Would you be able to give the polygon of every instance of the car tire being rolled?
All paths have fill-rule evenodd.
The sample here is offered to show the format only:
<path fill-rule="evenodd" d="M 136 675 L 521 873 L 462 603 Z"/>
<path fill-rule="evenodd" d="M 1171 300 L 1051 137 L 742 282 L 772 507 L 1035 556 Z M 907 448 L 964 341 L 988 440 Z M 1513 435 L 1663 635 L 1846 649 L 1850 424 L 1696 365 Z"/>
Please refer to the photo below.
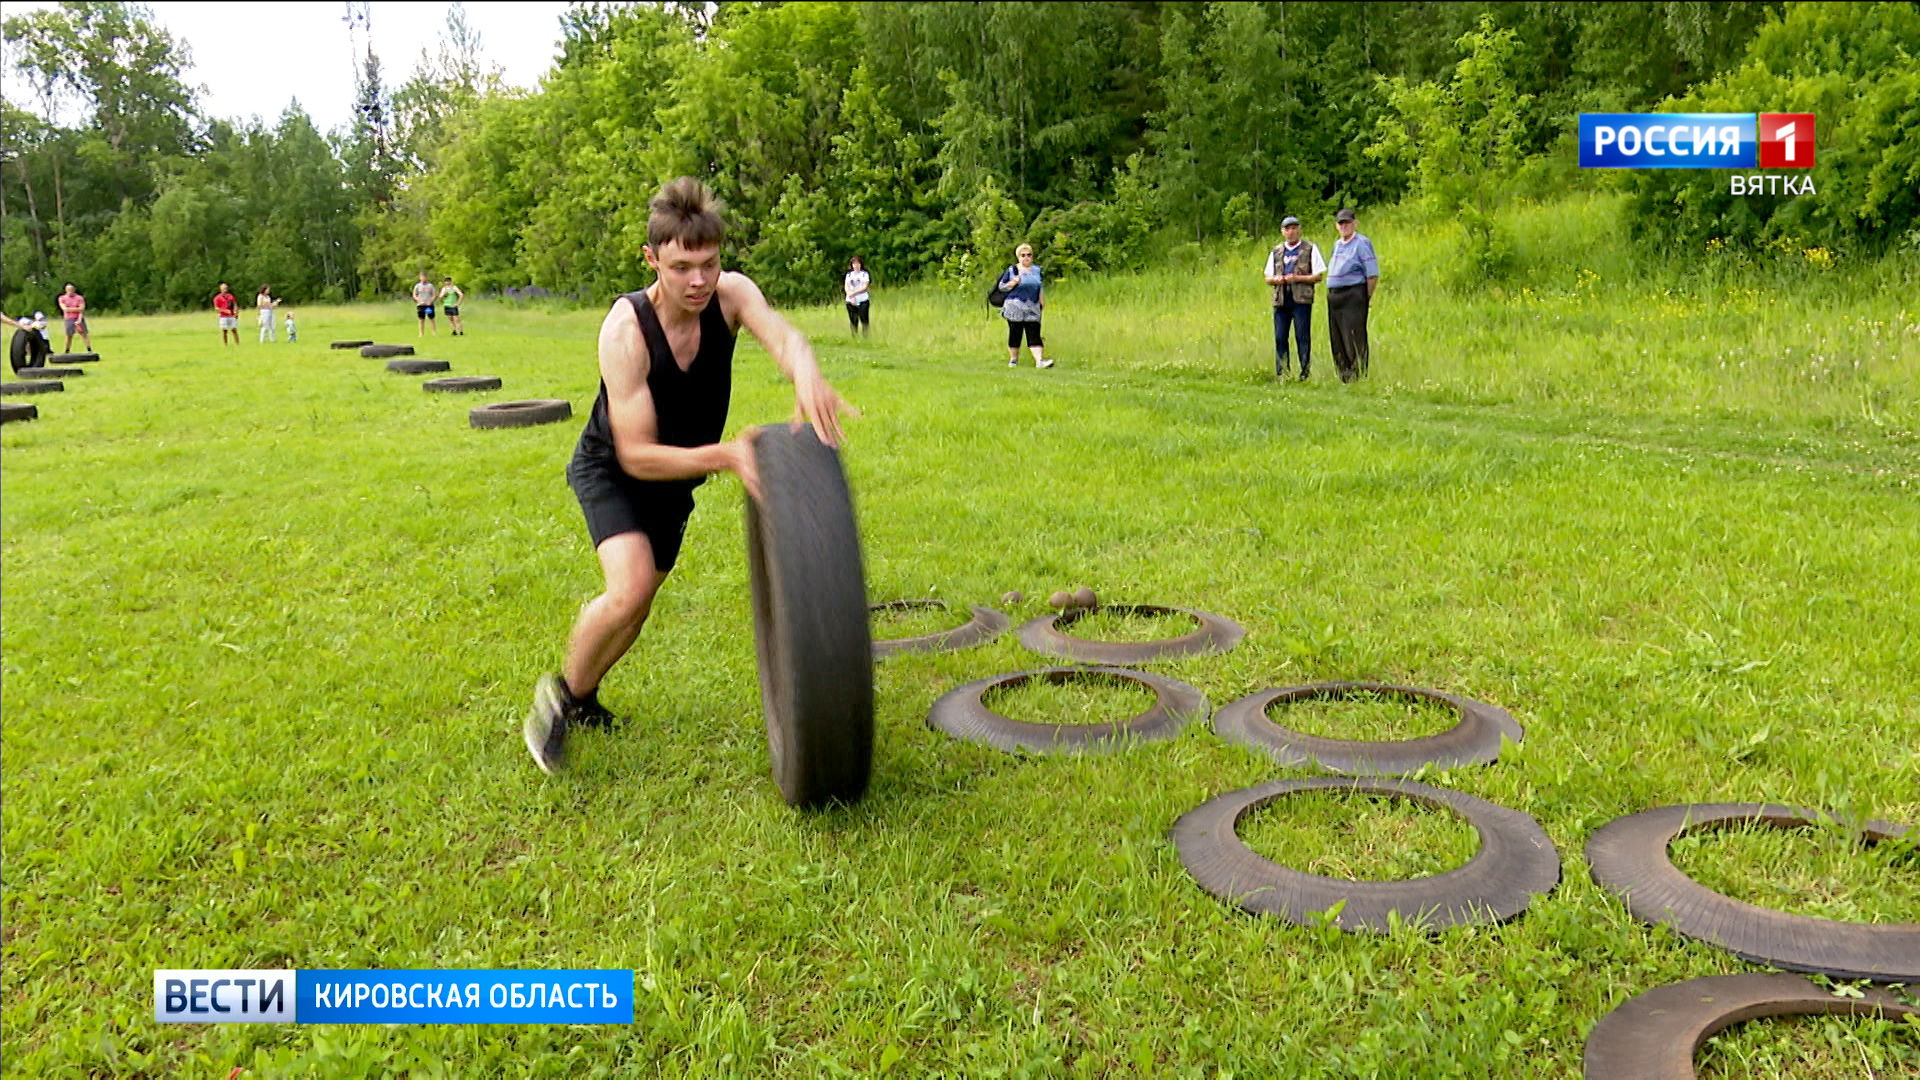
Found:
<path fill-rule="evenodd" d="M 1798 975 L 1748 973 L 1697 978 L 1657 987 L 1635 996 L 1606 1015 L 1591 1030 L 1584 1046 L 1583 1077 L 1587 1080 L 1695 1080 L 1694 1057 L 1709 1038 L 1735 1024 L 1764 1017 L 1834 1015 L 1886 1018 L 1920 1015 L 1920 1011 L 1884 991 L 1868 988 L 1843 997 Z"/>
<path fill-rule="evenodd" d="M 37 406 L 31 403 L 11 402 L 0 402 L 0 423 L 8 422 L 36 420 L 39 415 Z"/>
<path fill-rule="evenodd" d="M 387 362 L 386 369 L 394 373 L 413 375 L 450 371 L 451 365 L 449 361 L 433 359 L 395 359 Z"/>
<path fill-rule="evenodd" d="M 759 429 L 752 443 L 762 496 L 747 500 L 745 521 L 759 673 L 773 776 L 787 803 L 802 807 L 855 802 L 865 793 L 870 775 L 874 734 L 872 652 L 863 565 L 851 496 L 836 452 L 818 441 L 811 428 L 769 425 Z"/>
<path fill-rule="evenodd" d="M 464 376 L 466 377 L 450 377 L 427 380 L 421 384 L 425 392 L 466 392 L 496 390 L 502 388 L 502 380 L 498 377 Z"/>
<path fill-rule="evenodd" d="M 469 412 L 470 426 L 481 429 L 514 428 L 542 425 L 566 420 L 573 414 L 569 401 L 558 399 L 531 399 L 519 401 L 501 402 L 474 408 Z"/>
<path fill-rule="evenodd" d="M 10 343 L 10 366 L 15 371 L 43 366 L 50 351 L 50 346 L 38 332 L 24 329 L 16 329 Z"/>
<path fill-rule="evenodd" d="M 415 351 L 414 346 L 398 344 L 368 344 L 360 348 L 360 355 L 364 358 L 383 359 L 404 356 L 412 356 Z"/>
<path fill-rule="evenodd" d="M 31 381 L 0 383 L 0 396 L 29 396 L 64 391 L 64 383 L 56 380 L 35 380 Z"/>

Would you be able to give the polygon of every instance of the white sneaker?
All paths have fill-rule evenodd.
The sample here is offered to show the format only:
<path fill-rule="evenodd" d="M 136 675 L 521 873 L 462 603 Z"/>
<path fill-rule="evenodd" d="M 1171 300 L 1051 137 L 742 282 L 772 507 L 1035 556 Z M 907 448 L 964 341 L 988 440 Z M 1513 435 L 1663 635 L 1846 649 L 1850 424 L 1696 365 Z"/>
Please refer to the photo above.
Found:
<path fill-rule="evenodd" d="M 1009 367 L 1017 367 L 1018 363 L 1017 359 L 1009 359 Z"/>
<path fill-rule="evenodd" d="M 1054 366 L 1054 361 L 1051 359 L 1041 359 L 1036 364 L 1036 368 L 1045 369 Z"/>

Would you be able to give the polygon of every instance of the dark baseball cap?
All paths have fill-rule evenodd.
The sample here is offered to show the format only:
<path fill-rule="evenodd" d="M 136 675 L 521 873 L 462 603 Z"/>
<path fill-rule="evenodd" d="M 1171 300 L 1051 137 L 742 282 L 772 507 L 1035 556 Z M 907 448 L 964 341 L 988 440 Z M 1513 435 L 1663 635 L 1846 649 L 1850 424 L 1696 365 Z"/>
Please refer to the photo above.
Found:
<path fill-rule="evenodd" d="M 1355 212 L 1351 209 L 1341 209 L 1335 216 L 1336 222 L 1350 222 L 1356 219 Z"/>
<path fill-rule="evenodd" d="M 1296 216 L 1288 215 L 1280 223 L 1283 228 L 1287 226 L 1299 225 L 1300 221 Z"/>

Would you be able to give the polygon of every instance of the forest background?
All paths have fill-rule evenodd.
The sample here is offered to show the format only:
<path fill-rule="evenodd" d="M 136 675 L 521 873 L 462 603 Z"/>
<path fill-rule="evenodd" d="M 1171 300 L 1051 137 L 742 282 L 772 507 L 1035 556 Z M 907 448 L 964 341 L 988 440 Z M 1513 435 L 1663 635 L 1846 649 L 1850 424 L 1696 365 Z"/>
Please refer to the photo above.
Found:
<path fill-rule="evenodd" d="M 958 288 L 981 288 L 1017 240 L 1031 240 L 1053 279 L 1142 266 L 1185 242 L 1271 236 L 1284 213 L 1322 224 L 1339 205 L 1368 209 L 1403 201 L 1458 224 L 1454 273 L 1464 288 L 1524 273 L 1505 207 L 1614 188 L 1625 237 L 1649 242 L 1653 258 L 1813 264 L 1920 257 L 1920 5 L 1909 3 L 752 3 L 580 4 L 562 19 L 559 58 L 535 92 L 503 88 L 456 4 L 439 47 L 395 87 L 372 48 L 359 58 L 356 120 L 325 134 L 295 108 L 268 124 L 206 117 L 183 79 L 189 55 L 137 4 L 70 2 L 4 20 L 6 59 L 34 90 L 32 101 L 6 101 L 0 131 L 0 298 L 7 312 L 48 307 L 63 282 L 79 282 L 95 309 L 128 312 L 199 307 L 222 279 L 244 292 L 264 282 L 293 303 L 393 297 L 423 268 L 482 292 L 529 286 L 587 302 L 642 284 L 646 200 L 665 178 L 701 175 L 729 205 L 728 257 L 783 302 L 832 300 L 848 256 L 862 254 L 878 283 L 935 277 Z M 1730 196 L 1724 171 L 1581 172 L 1574 138 L 1580 111 L 1814 112 L 1818 118 L 1817 195 Z"/>

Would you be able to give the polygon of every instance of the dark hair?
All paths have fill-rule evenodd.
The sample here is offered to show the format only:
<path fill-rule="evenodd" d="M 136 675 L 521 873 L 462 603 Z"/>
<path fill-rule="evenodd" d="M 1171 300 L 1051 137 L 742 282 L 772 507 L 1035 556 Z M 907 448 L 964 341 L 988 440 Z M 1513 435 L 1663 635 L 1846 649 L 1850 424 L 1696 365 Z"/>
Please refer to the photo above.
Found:
<path fill-rule="evenodd" d="M 693 177 L 684 176 L 665 185 L 649 203 L 648 242 L 657 255 L 666 242 L 677 241 L 687 249 L 702 249 L 718 245 L 725 233 L 722 204 L 705 185 Z"/>
<path fill-rule="evenodd" d="M 851 257 L 849 263 L 849 268 L 850 272 L 857 264 L 860 269 L 864 270 L 864 260 L 861 256 L 856 254 Z"/>

